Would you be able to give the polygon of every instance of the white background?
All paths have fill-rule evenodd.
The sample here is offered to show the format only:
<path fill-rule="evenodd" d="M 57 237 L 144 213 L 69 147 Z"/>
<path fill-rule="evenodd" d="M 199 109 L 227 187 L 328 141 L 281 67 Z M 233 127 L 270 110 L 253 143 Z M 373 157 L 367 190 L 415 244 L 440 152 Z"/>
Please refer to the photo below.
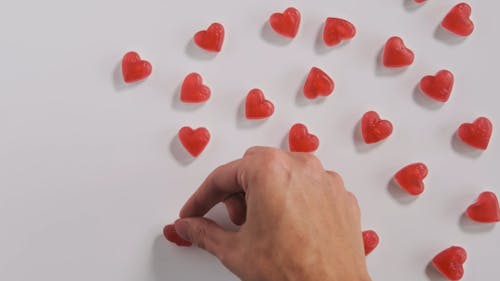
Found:
<path fill-rule="evenodd" d="M 468 39 L 460 40 L 438 28 L 439 22 L 457 1 L 431 1 L 418 7 L 404 0 L 296 1 L 187 1 L 133 0 L 83 1 L 52 0 L 38 1 L 17 0 L 0 3 L 0 280 L 152 280 L 237 280 L 211 256 L 196 249 L 182 249 L 165 242 L 161 235 L 162 226 L 175 220 L 179 209 L 208 173 L 218 165 L 241 156 L 245 149 L 254 145 L 286 147 L 287 130 L 296 122 L 303 122 L 322 140 L 317 154 L 327 167 L 342 174 L 348 187 L 358 196 L 363 212 L 363 227 L 377 229 L 382 243 L 367 259 L 373 280 L 440 280 L 438 274 L 426 265 L 437 252 L 452 245 L 464 246 L 469 253 L 464 280 L 492 280 L 500 274 L 498 263 L 500 236 L 497 227 L 472 225 L 461 213 L 484 190 L 500 191 L 498 171 L 500 148 L 495 131 L 488 151 L 478 154 L 452 138 L 457 127 L 482 115 L 489 117 L 494 124 L 500 124 L 497 68 L 500 63 L 499 4 L 495 1 L 471 1 L 476 30 Z M 451 69 L 457 78 L 451 101 L 440 107 L 414 90 L 421 76 L 434 73 L 443 68 Z M 409 198 L 389 183 L 393 173 L 403 166 L 416 161 L 424 161 L 430 169 L 426 191 L 417 199 Z M 372 109 L 394 122 L 395 132 L 385 143 L 369 147 L 361 144 L 357 124 L 363 113 Z M 416 55 L 416 62 L 405 71 L 388 71 L 379 67 L 380 52 L 386 40 L 393 35 L 401 36 Z M 322 24 L 328 16 L 348 18 L 358 27 L 357 37 L 343 46 L 329 49 L 322 46 L 320 35 Z M 335 94 L 319 102 L 304 101 L 299 91 L 311 66 L 318 66 L 330 74 L 336 82 Z M 190 161 L 176 140 L 177 130 L 184 125 L 205 126 L 212 132 L 212 142 L 198 159 Z M 269 15 L 293 5 L 301 11 L 303 19 L 297 38 L 289 43 L 278 37 L 265 25 Z M 195 71 L 200 72 L 213 92 L 212 98 L 202 106 L 189 107 L 178 103 L 179 86 L 186 74 Z M 153 63 L 153 74 L 147 81 L 131 86 L 122 85 L 119 65 L 123 54 L 131 49 Z M 275 115 L 265 122 L 245 122 L 241 108 L 246 92 L 258 86 L 276 106 Z M 226 29 L 226 39 L 221 53 L 216 56 L 208 55 L 194 46 L 191 40 L 194 33 L 215 21 L 223 23 Z M 220 207 L 211 216 L 227 225 L 225 213 Z"/>

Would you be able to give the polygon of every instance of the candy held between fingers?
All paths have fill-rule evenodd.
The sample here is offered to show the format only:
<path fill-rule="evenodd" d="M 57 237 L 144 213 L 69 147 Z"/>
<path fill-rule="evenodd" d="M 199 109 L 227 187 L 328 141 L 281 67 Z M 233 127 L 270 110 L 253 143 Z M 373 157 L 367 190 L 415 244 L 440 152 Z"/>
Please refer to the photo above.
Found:
<path fill-rule="evenodd" d="M 399 187 L 408 193 L 412 195 L 420 195 L 424 190 L 425 186 L 423 181 L 428 174 L 428 169 L 425 164 L 421 163 L 415 163 L 407 166 L 403 168 L 396 173 L 394 177 L 395 182 L 399 185 Z"/>
<path fill-rule="evenodd" d="M 387 67 L 403 67 L 408 66 L 412 64 L 414 60 L 414 53 L 410 49 L 406 47 L 403 41 L 400 37 L 390 37 L 386 43 L 383 52 L 383 65 Z"/>
<path fill-rule="evenodd" d="M 177 246 L 184 247 L 188 247 L 192 246 L 192 243 L 181 238 L 176 231 L 174 225 L 166 225 L 163 230 L 163 234 L 166 239 L 171 242 L 176 244 Z"/>
<path fill-rule="evenodd" d="M 454 82 L 454 75 L 450 71 L 446 70 L 442 70 L 437 72 L 435 76 L 428 75 L 422 78 L 419 85 L 422 92 L 429 97 L 435 100 L 440 102 L 444 102 L 448 101 L 452 91 Z"/>
<path fill-rule="evenodd" d="M 223 25 L 219 23 L 212 23 L 207 30 L 203 30 L 196 33 L 194 37 L 194 42 L 201 48 L 207 51 L 212 52 L 220 52 L 224 41 L 225 31 Z"/>
<path fill-rule="evenodd" d="M 450 280 L 455 281 L 459 280 L 463 277 L 464 273 L 463 265 L 467 259 L 467 255 L 466 251 L 461 247 L 457 246 L 453 246 L 441 252 L 433 258 L 432 262 L 435 268 L 445 277 Z"/>
<path fill-rule="evenodd" d="M 333 79 L 327 74 L 322 70 L 314 66 L 310 71 L 304 85 L 303 91 L 306 98 L 310 99 L 314 99 L 320 96 L 328 96 L 332 94 L 334 90 L 335 85 Z"/>
<path fill-rule="evenodd" d="M 487 150 L 493 130 L 493 126 L 489 119 L 485 117 L 480 117 L 472 123 L 465 123 L 460 126 L 457 133 L 458 136 L 462 141 L 470 146 L 480 150 Z"/>
<path fill-rule="evenodd" d="M 186 150 L 194 157 L 196 157 L 200 155 L 209 143 L 211 137 L 209 131 L 205 128 L 201 127 L 194 130 L 187 126 L 180 129 L 178 133 L 179 140 Z"/>
<path fill-rule="evenodd" d="M 279 34 L 285 37 L 291 38 L 295 38 L 298 32 L 300 24 L 301 18 L 301 13 L 295 8 L 291 7 L 286 9 L 283 13 L 275 13 L 270 16 L 269 22 L 273 30 Z"/>
<path fill-rule="evenodd" d="M 354 25 L 350 22 L 344 19 L 338 18 L 327 18 L 324 26 L 323 35 L 323 39 L 324 43 L 328 46 L 334 46 L 340 44 L 344 40 L 348 40 L 353 38 L 356 34 L 356 29 Z"/>
<path fill-rule="evenodd" d="M 387 138 L 392 134 L 393 130 L 393 126 L 391 122 L 387 120 L 382 120 L 379 116 L 375 111 L 369 111 L 363 115 L 361 122 L 361 129 L 363 138 L 366 144 L 371 144 L 379 142 Z"/>
<path fill-rule="evenodd" d="M 457 35 L 465 37 L 470 35 L 474 30 L 474 23 L 470 20 L 470 16 L 472 11 L 471 7 L 466 3 L 459 3 L 450 10 L 450 12 L 446 15 L 441 24 L 443 28 Z"/>
<path fill-rule="evenodd" d="M 379 237 L 377 233 L 373 230 L 366 230 L 368 231 L 363 231 L 362 234 L 364 246 L 365 256 L 367 256 L 378 246 L 379 242 Z"/>
<path fill-rule="evenodd" d="M 314 135 L 309 133 L 307 127 L 304 125 L 299 123 L 292 126 L 289 133 L 289 148 L 291 152 L 312 152 L 316 151 L 319 146 L 319 139 Z"/>
<path fill-rule="evenodd" d="M 249 119 L 263 119 L 271 116 L 274 112 L 274 107 L 273 103 L 265 99 L 263 92 L 259 89 L 252 89 L 247 95 L 245 104 L 246 118 Z"/>
<path fill-rule="evenodd" d="M 124 55 L 122 62 L 122 72 L 125 83 L 131 83 L 146 79 L 152 72 L 152 66 L 147 60 L 142 60 L 139 54 L 135 52 L 129 52 Z"/>
<path fill-rule="evenodd" d="M 189 73 L 185 78 L 182 85 L 181 90 L 180 98 L 182 102 L 191 103 L 199 103 L 207 101 L 210 97 L 211 91 L 209 87 L 203 84 L 202 77 L 197 73 Z"/>
<path fill-rule="evenodd" d="M 482 192 L 479 196 L 475 203 L 474 203 L 467 208 L 466 213 L 469 218 L 474 221 L 482 223 L 495 223 L 500 221 L 500 209 L 498 200 L 496 195 L 492 192 Z"/>

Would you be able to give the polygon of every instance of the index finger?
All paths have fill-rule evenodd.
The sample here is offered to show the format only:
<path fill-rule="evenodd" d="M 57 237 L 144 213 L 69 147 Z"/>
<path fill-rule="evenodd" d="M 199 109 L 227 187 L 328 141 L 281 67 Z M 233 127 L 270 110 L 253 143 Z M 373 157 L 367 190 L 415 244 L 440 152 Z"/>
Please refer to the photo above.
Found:
<path fill-rule="evenodd" d="M 216 168 L 205 180 L 184 205 L 180 212 L 180 218 L 193 217 L 200 217 L 204 215 L 217 204 L 221 202 L 230 195 L 236 193 L 244 191 L 244 189 L 240 183 L 238 172 L 241 166 L 242 158 Z"/>

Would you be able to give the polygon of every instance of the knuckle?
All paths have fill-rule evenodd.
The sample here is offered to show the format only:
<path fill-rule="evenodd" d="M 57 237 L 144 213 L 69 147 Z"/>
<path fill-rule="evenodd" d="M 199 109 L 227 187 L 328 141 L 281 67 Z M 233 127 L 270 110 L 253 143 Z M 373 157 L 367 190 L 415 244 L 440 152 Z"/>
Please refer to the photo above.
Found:
<path fill-rule="evenodd" d="M 344 185 L 342 177 L 337 172 L 331 171 L 327 171 L 327 173 L 332 183 L 337 186 L 342 186 Z"/>
<path fill-rule="evenodd" d="M 247 149 L 244 154 L 244 157 L 246 157 L 260 153 L 263 151 L 267 150 L 266 149 L 265 147 L 258 146 L 254 146 Z"/>

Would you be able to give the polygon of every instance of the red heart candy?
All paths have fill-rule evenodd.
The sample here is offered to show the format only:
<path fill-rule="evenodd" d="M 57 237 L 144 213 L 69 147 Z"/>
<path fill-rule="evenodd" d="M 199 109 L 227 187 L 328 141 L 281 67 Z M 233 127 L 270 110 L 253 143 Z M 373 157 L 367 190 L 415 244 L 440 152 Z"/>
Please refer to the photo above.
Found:
<path fill-rule="evenodd" d="M 129 52 L 124 55 L 122 62 L 122 72 L 125 83 L 131 83 L 139 81 L 144 79 L 148 77 L 152 72 L 152 66 L 149 62 L 145 60 L 141 60 L 139 54 L 135 52 Z"/>
<path fill-rule="evenodd" d="M 361 127 L 362 133 L 365 143 L 372 144 L 381 141 L 385 139 L 391 135 L 393 131 L 393 127 L 391 122 L 387 120 L 381 120 L 378 114 L 373 111 L 369 111 L 363 115 L 361 123 Z"/>
<path fill-rule="evenodd" d="M 184 80 L 182 85 L 180 97 L 181 101 L 188 103 L 199 103 L 207 101 L 210 97 L 211 93 L 210 88 L 205 85 L 203 85 L 202 81 L 202 77 L 197 73 L 191 73 L 186 76 Z"/>
<path fill-rule="evenodd" d="M 327 18 L 324 26 L 323 37 L 324 42 L 328 46 L 334 46 L 340 44 L 342 40 L 346 40 L 351 39 L 356 35 L 356 29 L 354 25 L 350 22 L 346 20 L 338 18 Z"/>
<path fill-rule="evenodd" d="M 414 60 L 414 53 L 409 49 L 405 45 L 403 41 L 400 37 L 390 37 L 386 43 L 383 53 L 383 64 L 387 67 L 401 67 L 408 66 L 412 64 Z"/>
<path fill-rule="evenodd" d="M 378 245 L 379 243 L 379 237 L 377 233 L 373 230 L 366 230 L 368 231 L 363 231 L 362 234 L 364 246 L 365 256 L 369 255 Z"/>
<path fill-rule="evenodd" d="M 462 36 L 469 36 L 473 32 L 474 28 L 474 23 L 470 19 L 471 12 L 471 7 L 466 3 L 459 3 L 451 9 L 449 13 L 446 15 L 441 24 L 443 28 L 457 35 Z"/>
<path fill-rule="evenodd" d="M 209 142 L 210 140 L 210 135 L 209 131 L 205 128 L 199 128 L 195 130 L 189 127 L 184 127 L 179 130 L 178 135 L 180 140 L 182 144 L 189 153 L 194 157 L 199 156 L 203 151 Z"/>
<path fill-rule="evenodd" d="M 313 67 L 310 71 L 306 80 L 303 90 L 305 97 L 312 99 L 316 98 L 319 96 L 327 96 L 333 93 L 335 85 L 333 80 L 323 71 L 317 67 Z"/>
<path fill-rule="evenodd" d="M 319 146 L 319 140 L 316 136 L 309 133 L 307 127 L 304 125 L 300 123 L 293 125 L 289 133 L 289 147 L 291 152 L 314 152 Z"/>
<path fill-rule="evenodd" d="M 421 194 L 424 190 L 425 186 L 423 181 L 428 174 L 428 170 L 425 164 L 421 163 L 415 163 L 407 166 L 403 168 L 396 173 L 394 177 L 395 182 L 405 191 L 412 195 L 417 195 Z"/>
<path fill-rule="evenodd" d="M 194 42 L 201 48 L 207 51 L 214 52 L 219 52 L 221 51 L 224 39 L 224 27 L 219 23 L 212 23 L 207 30 L 203 30 L 196 33 L 194 37 Z"/>
<path fill-rule="evenodd" d="M 479 196 L 475 203 L 469 206 L 466 211 L 467 216 L 472 220 L 483 223 L 494 223 L 500 221 L 500 209 L 498 200 L 496 196 L 493 192 L 482 192 Z"/>
<path fill-rule="evenodd" d="M 450 71 L 446 70 L 441 70 L 434 76 L 429 75 L 422 78 L 420 82 L 420 88 L 422 92 L 431 98 L 437 101 L 442 102 L 446 102 L 449 98 L 451 94 L 453 88 L 454 80 L 454 76 Z"/>
<path fill-rule="evenodd" d="M 467 259 L 467 255 L 466 251 L 461 247 L 457 246 L 453 246 L 441 252 L 433 258 L 432 262 L 435 268 L 444 276 L 448 279 L 453 281 L 460 280 L 463 276 L 464 272 L 463 265 Z"/>
<path fill-rule="evenodd" d="M 482 150 L 486 150 L 487 148 L 492 134 L 493 126 L 489 119 L 485 117 L 480 117 L 472 123 L 465 123 L 460 126 L 457 133 L 459 138 L 465 143 L 475 148 Z"/>
<path fill-rule="evenodd" d="M 252 89 L 248 94 L 246 98 L 245 109 L 246 107 L 246 117 L 249 119 L 261 119 L 266 118 L 270 116 L 274 113 L 274 107 L 273 103 L 265 99 L 263 92 L 259 89 Z"/>
<path fill-rule="evenodd" d="M 283 13 L 275 13 L 270 16 L 269 22 L 272 28 L 278 33 L 285 37 L 294 38 L 297 34 L 299 27 L 301 19 L 300 12 L 296 9 L 292 7 L 286 9 Z"/>
<path fill-rule="evenodd" d="M 174 225 L 168 225 L 164 227 L 163 232 L 165 238 L 169 241 L 176 244 L 178 246 L 184 247 L 188 247 L 192 246 L 192 243 L 181 238 L 176 231 Z"/>

